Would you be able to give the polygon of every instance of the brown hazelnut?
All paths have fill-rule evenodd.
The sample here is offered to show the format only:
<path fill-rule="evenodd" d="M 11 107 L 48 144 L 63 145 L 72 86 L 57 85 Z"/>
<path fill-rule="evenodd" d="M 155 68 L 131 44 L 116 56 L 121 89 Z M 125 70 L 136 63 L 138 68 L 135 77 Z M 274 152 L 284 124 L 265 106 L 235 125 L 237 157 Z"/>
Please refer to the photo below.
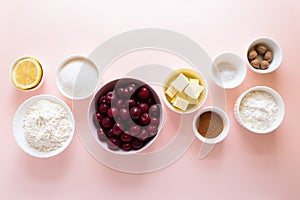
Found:
<path fill-rule="evenodd" d="M 273 55 L 271 51 L 268 51 L 264 54 L 263 59 L 269 62 L 270 63 L 272 61 L 273 57 Z"/>
<path fill-rule="evenodd" d="M 255 59 L 250 62 L 251 66 L 257 69 L 261 68 L 260 67 L 260 61 L 257 59 Z"/>
<path fill-rule="evenodd" d="M 255 59 L 257 56 L 257 52 L 254 50 L 250 50 L 248 54 L 248 59 L 251 60 Z"/>
<path fill-rule="evenodd" d="M 258 44 L 255 48 L 258 53 L 262 55 L 265 54 L 266 50 L 267 52 L 267 47 L 266 46 L 262 44 Z"/>
<path fill-rule="evenodd" d="M 265 60 L 264 59 L 261 63 L 260 68 L 264 70 L 264 69 L 268 69 L 269 67 L 269 62 Z"/>

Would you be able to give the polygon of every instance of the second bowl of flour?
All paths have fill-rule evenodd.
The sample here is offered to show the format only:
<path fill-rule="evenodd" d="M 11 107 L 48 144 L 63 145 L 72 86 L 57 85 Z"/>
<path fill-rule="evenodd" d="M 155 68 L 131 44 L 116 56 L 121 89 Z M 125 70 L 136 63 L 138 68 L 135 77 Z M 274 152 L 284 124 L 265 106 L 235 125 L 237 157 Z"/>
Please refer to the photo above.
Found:
<path fill-rule="evenodd" d="M 284 118 L 285 110 L 284 102 L 281 96 L 273 89 L 269 87 L 263 86 L 257 86 L 249 89 L 239 96 L 235 103 L 234 110 L 235 117 L 240 124 L 248 130 L 255 133 L 262 134 L 270 133 L 279 127 L 282 122 Z"/>

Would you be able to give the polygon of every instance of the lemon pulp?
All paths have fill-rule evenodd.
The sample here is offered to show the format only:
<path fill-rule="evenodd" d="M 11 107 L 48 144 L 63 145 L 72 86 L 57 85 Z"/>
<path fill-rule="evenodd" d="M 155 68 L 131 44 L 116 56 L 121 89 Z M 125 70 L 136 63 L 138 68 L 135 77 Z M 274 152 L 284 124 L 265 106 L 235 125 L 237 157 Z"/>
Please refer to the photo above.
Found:
<path fill-rule="evenodd" d="M 12 69 L 11 75 L 11 79 L 14 85 L 18 88 L 22 90 L 28 90 L 33 88 L 37 86 L 40 82 L 42 78 L 43 72 L 41 65 L 37 59 L 30 57 L 24 57 L 26 58 L 22 58 L 17 61 L 16 62 Z"/>

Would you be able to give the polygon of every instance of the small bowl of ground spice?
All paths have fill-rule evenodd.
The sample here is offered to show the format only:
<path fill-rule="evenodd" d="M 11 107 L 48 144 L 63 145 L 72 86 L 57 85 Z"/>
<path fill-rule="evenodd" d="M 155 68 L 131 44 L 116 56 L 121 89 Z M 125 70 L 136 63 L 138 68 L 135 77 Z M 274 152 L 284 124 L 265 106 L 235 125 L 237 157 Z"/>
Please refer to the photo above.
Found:
<path fill-rule="evenodd" d="M 193 123 L 193 128 L 195 136 L 201 141 L 208 144 L 215 144 L 220 142 L 225 139 L 229 132 L 230 126 L 230 121 L 228 116 L 225 111 L 220 108 L 212 106 L 210 106 L 201 110 L 194 116 Z"/>

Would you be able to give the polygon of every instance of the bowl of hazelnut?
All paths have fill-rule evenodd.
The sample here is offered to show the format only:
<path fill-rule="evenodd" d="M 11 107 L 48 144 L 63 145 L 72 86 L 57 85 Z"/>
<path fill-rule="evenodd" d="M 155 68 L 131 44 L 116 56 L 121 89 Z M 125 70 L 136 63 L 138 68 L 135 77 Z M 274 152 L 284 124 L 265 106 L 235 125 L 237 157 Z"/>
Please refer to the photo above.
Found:
<path fill-rule="evenodd" d="M 246 58 L 247 64 L 251 70 L 257 73 L 264 74 L 269 73 L 274 71 L 280 66 L 282 59 L 282 51 L 278 43 L 273 39 L 265 37 L 262 38 L 258 38 L 252 41 L 247 48 L 246 52 L 247 60 Z"/>
<path fill-rule="evenodd" d="M 107 150 L 114 153 L 123 155 L 140 152 L 142 150 L 146 148 L 155 140 L 163 125 L 163 112 L 160 99 L 156 91 L 148 84 L 139 80 L 131 78 L 120 78 L 107 83 L 96 92 L 90 103 L 88 114 L 89 127 L 97 143 Z"/>

